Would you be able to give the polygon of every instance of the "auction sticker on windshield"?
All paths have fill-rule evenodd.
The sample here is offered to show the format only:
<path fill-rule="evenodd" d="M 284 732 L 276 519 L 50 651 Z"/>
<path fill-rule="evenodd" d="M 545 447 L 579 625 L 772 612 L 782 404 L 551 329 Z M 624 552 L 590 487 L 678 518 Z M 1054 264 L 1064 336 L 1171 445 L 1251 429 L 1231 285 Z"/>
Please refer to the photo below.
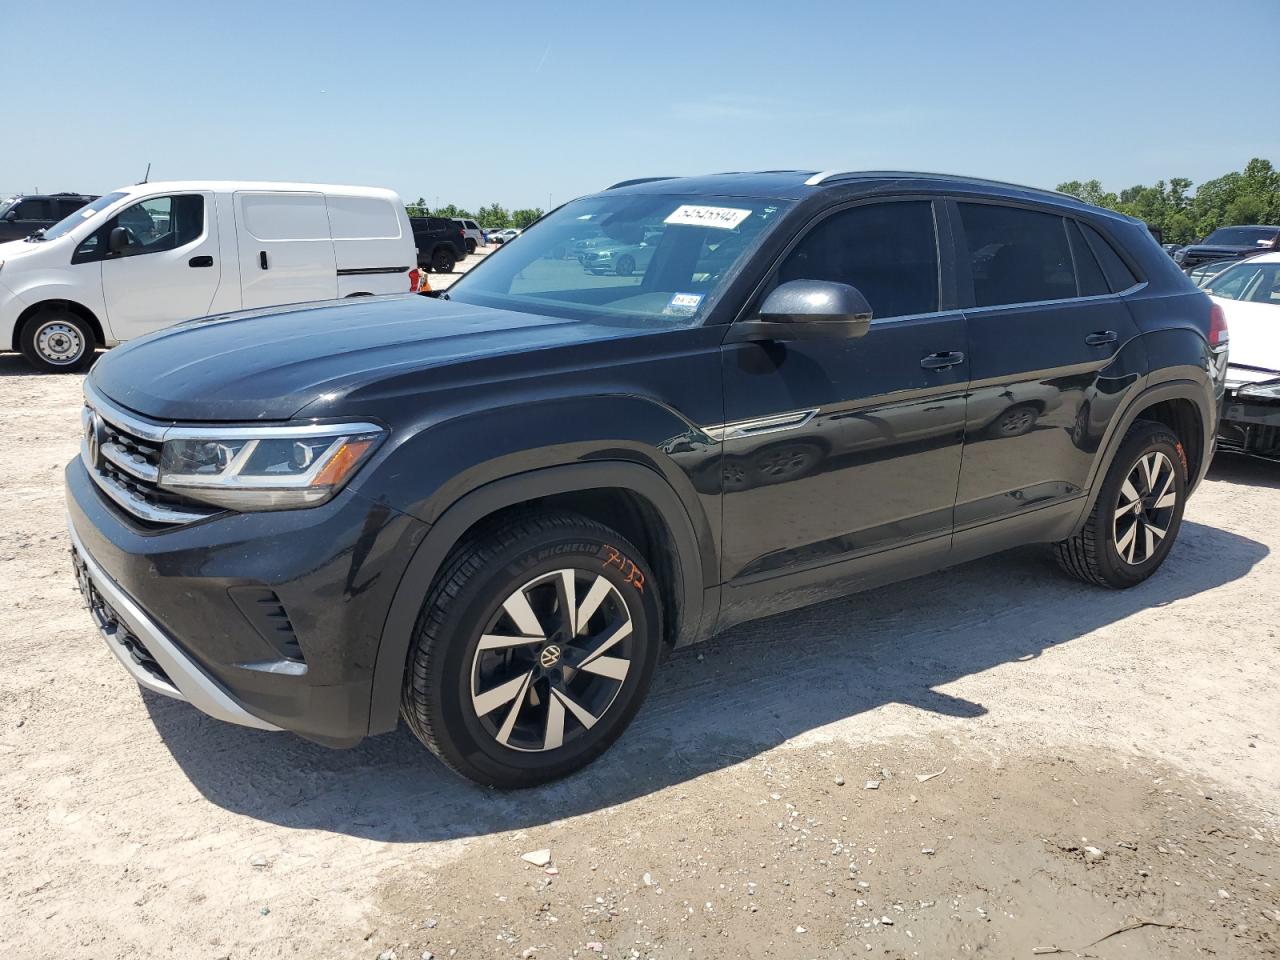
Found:
<path fill-rule="evenodd" d="M 663 221 L 668 224 L 679 225 L 704 226 L 727 230 L 735 228 L 751 215 L 751 210 L 723 207 L 691 205 L 681 205 Z"/>

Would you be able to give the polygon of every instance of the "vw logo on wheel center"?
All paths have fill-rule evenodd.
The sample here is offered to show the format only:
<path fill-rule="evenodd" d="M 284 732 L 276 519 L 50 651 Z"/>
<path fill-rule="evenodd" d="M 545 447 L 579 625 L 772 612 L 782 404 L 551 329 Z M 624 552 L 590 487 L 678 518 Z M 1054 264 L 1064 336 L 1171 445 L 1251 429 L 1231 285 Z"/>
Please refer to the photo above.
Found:
<path fill-rule="evenodd" d="M 550 644 L 541 651 L 539 658 L 540 664 L 544 669 L 548 669 L 556 665 L 561 656 L 561 650 L 559 646 L 554 644 Z"/>

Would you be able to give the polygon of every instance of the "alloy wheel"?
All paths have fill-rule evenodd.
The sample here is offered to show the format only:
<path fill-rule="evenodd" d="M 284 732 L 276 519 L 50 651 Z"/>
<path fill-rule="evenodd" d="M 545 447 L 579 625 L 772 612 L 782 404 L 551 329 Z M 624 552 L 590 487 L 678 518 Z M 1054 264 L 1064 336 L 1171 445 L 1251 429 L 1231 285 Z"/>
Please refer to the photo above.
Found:
<path fill-rule="evenodd" d="M 485 625 L 473 658 L 470 686 L 472 705 L 483 729 L 501 745 L 524 752 L 555 750 L 588 732 L 612 706 L 630 670 L 635 639 L 630 611 L 618 589 L 606 578 L 590 570 L 563 568 L 534 578 L 510 594 Z"/>
<path fill-rule="evenodd" d="M 61 366 L 76 362 L 84 354 L 85 342 L 80 332 L 74 325 L 61 321 L 51 320 L 40 325 L 36 330 L 33 338 L 36 349 L 41 358 L 53 365 Z"/>
<path fill-rule="evenodd" d="M 1114 512 L 1113 531 L 1115 550 L 1125 563 L 1136 566 L 1150 559 L 1166 536 L 1177 504 L 1174 463 L 1161 451 L 1151 451 L 1143 454 L 1133 466 L 1121 487 Z"/>

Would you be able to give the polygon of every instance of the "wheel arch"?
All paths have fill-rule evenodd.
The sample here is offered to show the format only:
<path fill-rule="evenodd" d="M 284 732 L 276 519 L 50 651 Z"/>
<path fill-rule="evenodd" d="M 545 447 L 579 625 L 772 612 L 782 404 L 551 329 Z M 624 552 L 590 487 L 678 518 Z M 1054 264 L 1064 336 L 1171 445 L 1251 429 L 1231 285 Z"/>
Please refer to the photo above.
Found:
<path fill-rule="evenodd" d="M 370 734 L 391 731 L 397 723 L 401 689 L 414 629 L 422 602 L 450 552 L 476 528 L 502 514 L 530 509 L 568 509 L 609 525 L 634 542 L 654 568 L 663 589 L 665 640 L 667 647 L 693 642 L 711 633 L 717 612 L 714 591 L 707 588 L 694 524 L 680 498 L 661 475 L 641 465 L 617 460 L 548 467 L 490 482 L 462 496 L 440 515 L 414 553 L 396 590 L 383 627 L 371 688 L 369 726 Z"/>
<path fill-rule="evenodd" d="M 21 351 L 21 336 L 26 325 L 40 310 L 51 306 L 65 309 L 82 319 L 88 324 L 95 338 L 95 346 L 100 347 L 105 345 L 104 329 L 100 321 L 90 309 L 75 301 L 66 299 L 53 298 L 40 301 L 24 309 L 19 315 L 13 327 L 11 350 Z"/>
<path fill-rule="evenodd" d="M 1078 533 L 1091 513 L 1102 483 L 1130 428 L 1139 419 L 1153 420 L 1168 426 L 1182 442 L 1187 457 L 1188 475 L 1188 493 L 1194 489 L 1207 471 L 1211 457 L 1216 413 L 1203 384 L 1190 380 L 1176 380 L 1150 386 L 1131 401 L 1119 418 L 1101 456 L 1097 458 L 1089 485 L 1089 494 L 1073 532 Z"/>

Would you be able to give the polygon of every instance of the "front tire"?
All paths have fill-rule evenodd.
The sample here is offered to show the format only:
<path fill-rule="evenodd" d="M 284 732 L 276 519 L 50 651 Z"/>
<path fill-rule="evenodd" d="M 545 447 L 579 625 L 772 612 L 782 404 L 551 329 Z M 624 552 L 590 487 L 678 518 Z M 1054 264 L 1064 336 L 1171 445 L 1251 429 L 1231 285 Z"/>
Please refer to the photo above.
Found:
<path fill-rule="evenodd" d="M 1130 428 L 1104 479 L 1093 508 L 1080 534 L 1055 545 L 1058 564 L 1074 577 L 1096 585 L 1118 589 L 1134 586 L 1151 576 L 1159 568 L 1171 550 L 1181 524 L 1190 477 L 1185 452 L 1178 438 L 1163 424 L 1139 420 Z"/>
<path fill-rule="evenodd" d="M 434 272 L 443 274 L 447 274 L 453 272 L 456 262 L 453 252 L 446 249 L 437 249 L 433 255 L 431 265 Z"/>
<path fill-rule="evenodd" d="M 25 359 L 39 371 L 50 373 L 69 373 L 83 371 L 93 362 L 96 339 L 89 325 L 80 317 L 63 308 L 47 307 L 39 310 L 24 324 L 20 337 L 20 348 Z"/>
<path fill-rule="evenodd" d="M 637 712 L 651 682 L 661 646 L 662 620 L 657 581 L 638 550 L 612 529 L 570 512 L 523 515 L 487 528 L 454 550 L 427 596 L 415 628 L 400 710 L 413 733 L 449 767 L 480 784 L 505 788 L 529 787 L 565 776 L 592 762 L 618 738 Z"/>

